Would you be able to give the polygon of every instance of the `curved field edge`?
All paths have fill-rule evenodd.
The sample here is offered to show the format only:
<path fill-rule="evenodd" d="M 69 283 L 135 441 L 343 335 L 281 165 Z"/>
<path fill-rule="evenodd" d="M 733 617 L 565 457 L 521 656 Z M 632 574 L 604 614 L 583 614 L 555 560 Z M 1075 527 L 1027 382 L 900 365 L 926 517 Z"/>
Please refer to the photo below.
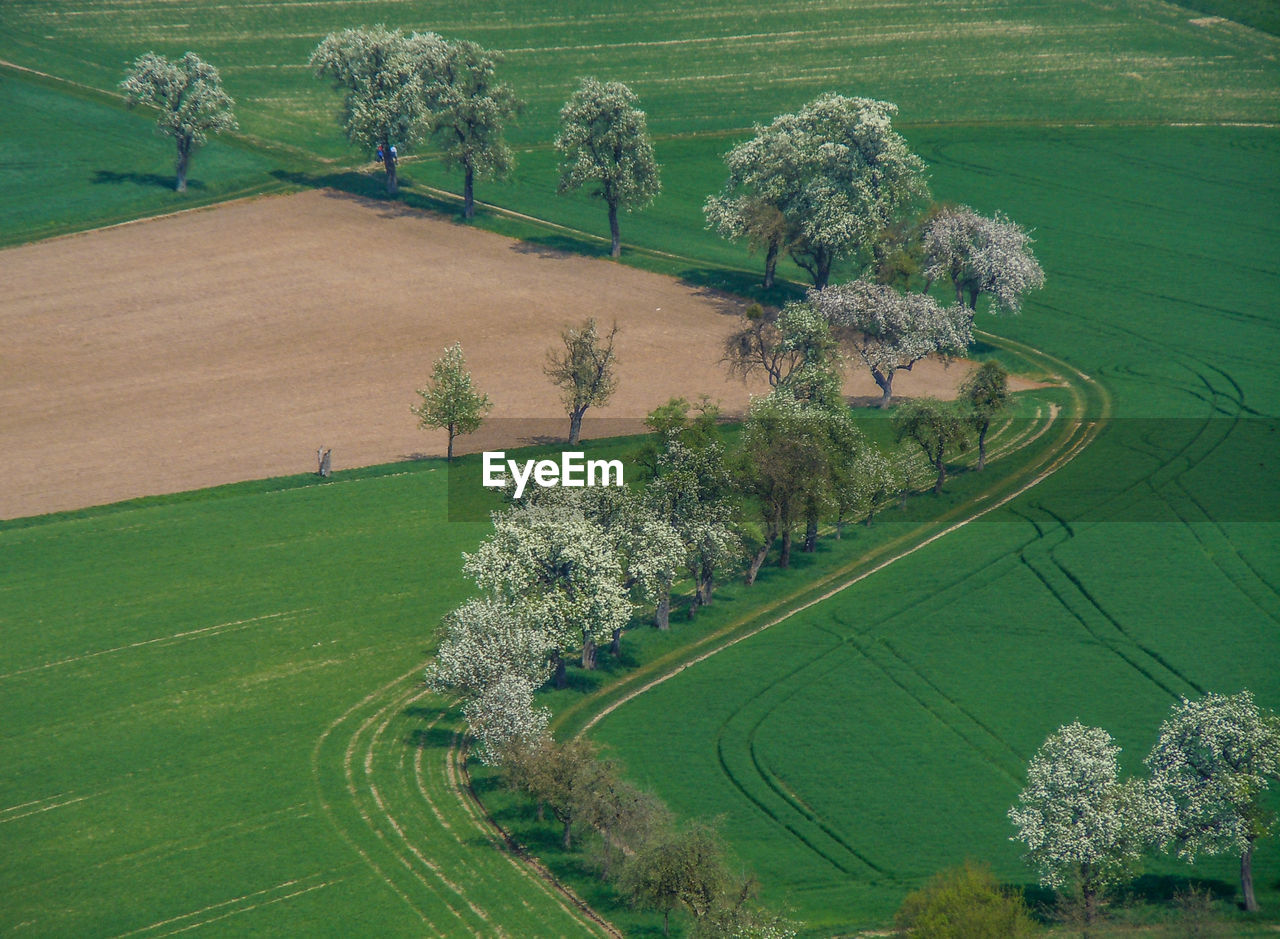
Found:
<path fill-rule="evenodd" d="M 1092 442 L 1111 413 L 1111 397 L 1099 382 L 1063 361 L 1027 345 L 978 331 L 980 339 L 1018 356 L 1030 364 L 1062 379 L 1071 403 L 1052 418 L 1048 439 L 1032 460 L 1012 475 L 927 523 L 897 537 L 756 610 L 609 683 L 557 713 L 551 727 L 560 735 L 581 735 L 624 703 L 717 653 L 814 606 L 1013 500 L 1065 466 Z"/>
<path fill-rule="evenodd" d="M 1033 455 L 1016 472 L 931 521 L 917 527 L 709 633 L 611 681 L 560 711 L 551 724 L 559 736 L 584 734 L 615 709 L 700 662 L 824 601 L 1016 498 L 1063 467 L 1092 442 L 1111 410 L 1110 396 L 1099 383 L 1068 364 L 1024 344 L 982 333 L 980 338 L 1028 364 L 1061 379 L 1069 397 L 1069 405 L 1053 413 L 1035 430 L 1016 433 L 1013 440 L 999 443 L 994 455 L 1007 458 L 1026 448 Z M 496 818 L 500 813 L 485 806 L 483 793 L 476 798 L 489 824 L 502 833 L 509 846 L 515 838 Z M 458 764 L 466 760 L 460 733 L 450 740 L 447 759 Z M 447 792 L 421 793 L 428 800 L 445 796 Z"/>
<path fill-rule="evenodd" d="M 317 801 L 340 836 L 380 881 L 412 911 L 427 934 L 511 937 L 578 933 L 614 937 L 621 934 L 534 861 L 522 855 L 479 810 L 465 771 L 461 728 L 451 705 L 428 693 L 417 667 L 369 694 L 331 724 L 315 743 L 311 761 Z"/>

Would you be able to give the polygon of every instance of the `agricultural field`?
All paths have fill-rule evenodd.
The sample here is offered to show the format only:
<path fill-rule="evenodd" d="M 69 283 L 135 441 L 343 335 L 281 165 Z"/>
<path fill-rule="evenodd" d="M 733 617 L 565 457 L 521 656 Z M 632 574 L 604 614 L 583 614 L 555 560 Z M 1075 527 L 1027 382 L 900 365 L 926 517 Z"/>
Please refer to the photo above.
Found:
<path fill-rule="evenodd" d="M 1035 889 L 1006 816 L 1036 746 L 1072 719 L 1107 728 L 1121 745 L 1124 771 L 1135 774 L 1177 697 L 1251 689 L 1264 706 L 1280 710 L 1280 306 L 1280 41 L 1250 3 L 938 3 L 646 4 L 643 12 L 597 4 L 490 4 L 10 2 L 0 9 L 0 243 L 11 244 L 248 195 L 325 186 L 374 197 L 380 179 L 336 130 L 337 97 L 304 63 L 327 31 L 372 22 L 475 40 L 506 53 L 503 75 L 529 103 L 513 138 L 519 166 L 509 181 L 480 183 L 480 225 L 523 240 L 536 267 L 548 247 L 600 255 L 605 212 L 588 198 L 556 195 L 551 139 L 559 106 L 582 74 L 629 82 L 647 109 L 665 179 L 662 197 L 622 223 L 626 262 L 680 278 L 663 289 L 704 300 L 706 286 L 750 292 L 761 260 L 704 230 L 700 204 L 723 181 L 722 153 L 755 124 L 829 90 L 896 101 L 903 134 L 928 165 L 934 197 L 1003 212 L 1032 229 L 1048 282 L 1017 318 L 980 317 L 981 354 L 1023 364 L 1044 352 L 1071 381 L 1091 442 L 1022 496 L 815 603 L 870 556 L 981 505 L 974 473 L 959 477 L 942 501 L 824 549 L 793 573 L 734 590 L 696 622 L 634 637 L 626 661 L 636 674 L 663 677 L 738 629 L 779 620 L 630 698 L 623 668 L 546 697 L 564 734 L 584 730 L 684 818 L 717 818 L 730 849 L 759 875 L 765 899 L 822 936 L 884 928 L 906 893 L 967 856 L 990 863 L 1000 881 Z M 459 559 L 489 530 L 486 522 L 449 522 L 444 464 L 426 459 L 345 471 L 326 483 L 269 462 L 190 483 L 273 478 L 0 524 L 0 931 L 40 935 L 160 936 L 195 930 L 234 935 L 561 935 L 609 931 L 504 846 L 469 795 L 457 714 L 419 682 L 438 621 L 468 594 Z M 192 48 L 220 67 L 242 128 L 197 153 L 185 198 L 168 187 L 172 146 L 112 95 L 130 60 L 148 48 L 174 56 Z M 627 935 L 657 934 L 661 918 L 632 913 L 538 835 L 530 814 L 472 765 L 483 806 L 541 852 L 556 874 Z M 1239 861 L 1203 858 L 1193 869 L 1168 857 L 1150 861 L 1136 894 L 1162 898 L 1194 876 L 1232 898 Z M 426 147 L 404 160 L 405 205 L 453 213 L 460 182 Z M 1253 866 L 1265 923 L 1280 917 L 1280 839 L 1261 842 Z M 15 414 L 42 393 L 4 379 L 0 442 L 30 454 Z M 146 251 L 120 252 L 118 291 L 161 277 Z M 384 353 L 428 362 L 435 353 L 407 319 Z M 7 294 L 33 293 L 18 264 L 49 243 L 0 252 Z M 246 265 L 253 248 L 237 235 L 209 265 Z M 357 280 L 330 300 L 356 318 L 365 290 Z M 1008 455 L 1009 484 L 1043 455 L 1033 448 Z M 305 311 L 314 279 L 299 280 L 279 298 Z M 1060 386 L 1027 397 L 1067 406 Z M 65 448 L 85 431 L 70 429 L 45 444 Z M 380 291 L 417 277 L 402 269 Z M 397 208 L 387 226 L 416 223 Z"/>

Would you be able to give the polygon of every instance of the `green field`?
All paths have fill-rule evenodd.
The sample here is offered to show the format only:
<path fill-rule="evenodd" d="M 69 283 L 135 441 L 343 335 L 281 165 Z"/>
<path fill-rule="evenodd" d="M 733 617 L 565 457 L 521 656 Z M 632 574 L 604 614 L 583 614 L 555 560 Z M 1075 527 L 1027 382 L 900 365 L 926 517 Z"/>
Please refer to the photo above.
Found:
<path fill-rule="evenodd" d="M 0 5 L 0 59 L 57 79 L 0 68 L 0 244 L 311 182 L 377 188 L 335 126 L 336 97 L 304 68 L 308 52 L 328 30 L 374 21 L 472 39 L 508 53 L 504 72 L 530 106 L 514 135 L 521 164 L 510 182 L 481 184 L 478 198 L 564 228 L 482 212 L 481 224 L 560 246 L 598 252 L 605 213 L 589 200 L 556 196 L 551 138 L 558 107 L 582 74 L 631 82 L 650 112 L 665 194 L 622 226 L 632 260 L 703 283 L 748 287 L 758 260 L 702 230 L 700 203 L 722 181 L 721 153 L 748 128 L 829 89 L 897 101 L 904 133 L 929 165 L 935 196 L 1006 213 L 1031 228 L 1049 281 L 1018 319 L 983 319 L 979 326 L 1062 358 L 1106 389 L 1118 420 L 1071 464 L 1015 503 L 629 701 L 591 731 L 683 816 L 721 817 L 731 847 L 761 875 L 767 901 L 790 907 L 819 934 L 884 924 L 906 891 L 965 856 L 990 861 L 1001 879 L 1029 884 L 1005 817 L 1029 755 L 1051 730 L 1074 719 L 1107 727 L 1135 772 L 1176 695 L 1251 688 L 1263 705 L 1280 710 L 1280 437 L 1275 431 L 1280 395 L 1280 38 L 1208 15 L 1268 16 L 1254 3 L 936 3 L 647 4 L 644 12 L 601 4 L 379 3 L 9 2 Z M 48 935 L 164 935 L 190 929 L 277 935 L 572 933 L 587 926 L 498 849 L 458 787 L 453 720 L 415 684 L 436 623 L 466 592 L 459 558 L 486 526 L 444 522 L 444 473 L 428 463 L 349 473 L 327 484 L 277 480 L 0 527 L 0 931 Z M 185 198 L 169 189 L 170 144 L 109 96 L 131 59 L 147 48 L 174 55 L 191 48 L 221 67 L 243 129 L 198 153 Z M 629 659 L 642 668 L 844 563 L 829 549 L 791 580 L 767 578 L 755 591 L 730 591 L 712 615 L 638 642 Z M 1162 859 L 1144 884 L 1154 895 L 1193 875 L 1235 890 L 1230 859 L 1185 866 Z M 427 152 L 404 165 L 407 201 L 437 205 L 429 190 L 459 188 Z M 1254 860 L 1260 902 L 1272 918 L 1280 911 L 1280 842 L 1271 840 Z M 593 684 L 551 701 L 576 727 L 591 715 Z M 516 806 L 491 793 L 487 803 L 536 844 L 536 831 Z M 653 931 L 653 920 L 617 915 L 628 930 Z"/>

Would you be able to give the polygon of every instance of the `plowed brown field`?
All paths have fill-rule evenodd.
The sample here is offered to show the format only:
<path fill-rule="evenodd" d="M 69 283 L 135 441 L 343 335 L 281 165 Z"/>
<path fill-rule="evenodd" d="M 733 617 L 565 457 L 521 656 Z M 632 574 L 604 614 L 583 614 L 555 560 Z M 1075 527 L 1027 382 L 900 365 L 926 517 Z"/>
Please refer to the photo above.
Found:
<path fill-rule="evenodd" d="M 443 452 L 444 434 L 420 430 L 410 407 L 443 347 L 460 340 L 477 385 L 496 402 L 492 417 L 543 419 L 540 426 L 568 431 L 556 390 L 541 371 L 562 326 L 592 317 L 618 325 L 619 389 L 609 406 L 588 412 L 598 418 L 638 418 L 673 395 L 714 397 L 729 414 L 742 411 L 755 388 L 729 378 L 719 361 L 724 337 L 733 327 L 737 300 L 605 260 L 560 254 L 415 211 L 325 191 L 253 200 L 0 251 L 0 327 L 4 335 L 0 393 L 0 518 L 11 518 L 255 478 L 315 470 L 317 446 L 332 447 L 335 470 Z M 952 395 L 967 368 L 924 363 L 894 383 L 901 395 Z M 520 443 L 531 426 L 496 420 L 488 434 L 468 442 L 468 448 Z M 878 393 L 869 376 L 850 368 L 845 392 L 854 398 Z"/>

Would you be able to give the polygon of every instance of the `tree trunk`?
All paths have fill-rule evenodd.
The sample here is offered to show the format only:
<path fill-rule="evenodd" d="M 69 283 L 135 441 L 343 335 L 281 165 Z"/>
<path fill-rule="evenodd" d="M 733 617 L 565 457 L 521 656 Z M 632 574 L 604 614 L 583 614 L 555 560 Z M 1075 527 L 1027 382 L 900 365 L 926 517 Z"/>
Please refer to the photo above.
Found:
<path fill-rule="evenodd" d="M 780 245 L 778 239 L 770 239 L 765 258 L 765 270 L 763 284 L 763 289 L 769 289 L 774 286 L 775 274 L 779 252 Z"/>
<path fill-rule="evenodd" d="M 802 550 L 806 553 L 812 553 L 816 551 L 816 542 L 818 538 L 818 516 L 816 512 L 811 511 L 807 517 L 805 538 Z"/>
<path fill-rule="evenodd" d="M 456 431 L 451 424 L 448 431 L 447 462 L 451 462 L 453 457 L 454 445 L 454 441 L 457 435 Z"/>
<path fill-rule="evenodd" d="M 577 445 L 580 438 L 582 422 L 586 407 L 573 409 L 570 414 L 570 427 L 568 445 Z"/>
<path fill-rule="evenodd" d="M 961 282 L 958 280 L 954 280 L 955 294 L 955 300 L 957 304 L 964 304 L 964 299 L 963 288 Z"/>
<path fill-rule="evenodd" d="M 582 657 L 582 667 L 587 670 L 594 670 L 596 667 L 596 644 L 587 629 L 583 629 L 583 634 Z"/>
<path fill-rule="evenodd" d="M 970 309 L 976 312 L 976 302 L 980 294 L 980 289 L 976 288 L 970 288 L 968 305 Z"/>
<path fill-rule="evenodd" d="M 562 848 L 567 851 L 571 848 L 571 831 L 572 819 L 570 818 L 564 822 L 562 837 Z"/>
<path fill-rule="evenodd" d="M 932 492 L 936 495 L 942 492 L 946 476 L 946 469 L 943 454 L 940 452 L 935 462 L 938 473 L 936 482 Z"/>
<path fill-rule="evenodd" d="M 615 628 L 612 632 L 612 638 L 610 646 L 610 654 L 616 657 L 620 655 L 620 640 L 622 632 L 622 628 Z"/>
<path fill-rule="evenodd" d="M 664 590 L 657 603 L 654 622 L 654 626 L 658 629 L 664 631 L 669 629 L 670 602 L 671 604 L 670 589 Z"/>
<path fill-rule="evenodd" d="M 779 567 L 786 569 L 789 568 L 792 542 L 792 535 L 789 527 L 781 533 L 782 542 L 779 563 Z"/>
<path fill-rule="evenodd" d="M 553 652 L 552 660 L 554 671 L 554 679 L 553 681 L 555 689 L 562 690 L 567 687 L 566 663 L 558 649 Z"/>
<path fill-rule="evenodd" d="M 1254 891 L 1252 871 L 1253 840 L 1249 839 L 1245 852 L 1241 855 L 1241 883 L 1244 906 L 1246 912 L 1258 912 L 1258 906 Z"/>
<path fill-rule="evenodd" d="M 193 143 L 187 138 L 179 137 L 177 142 L 178 152 L 178 157 L 175 169 L 176 173 L 176 191 L 184 193 L 187 189 L 187 179 L 188 167 Z"/>
<path fill-rule="evenodd" d="M 615 202 L 610 202 L 608 207 L 609 209 L 609 219 L 611 235 L 611 257 L 616 258 L 620 257 L 621 250 L 620 245 L 620 234 L 618 218 L 618 208 Z"/>
<path fill-rule="evenodd" d="M 712 604 L 714 585 L 714 569 L 711 564 L 704 562 L 701 567 L 700 574 L 696 590 L 701 605 L 707 606 Z"/>
<path fill-rule="evenodd" d="M 814 283 L 815 289 L 821 290 L 828 285 L 833 258 L 829 251 L 822 251 L 815 257 L 815 266 Z"/>
<path fill-rule="evenodd" d="M 979 458 L 977 468 L 978 471 L 983 471 L 985 467 L 986 449 L 986 438 L 989 428 L 989 421 L 983 424 L 979 434 L 978 442 L 979 446 Z"/>
<path fill-rule="evenodd" d="M 747 572 L 746 579 L 746 584 L 749 586 L 754 583 L 772 545 L 773 541 L 769 540 L 757 553 L 752 559 Z"/>
<path fill-rule="evenodd" d="M 664 924 L 663 933 L 664 937 L 669 937 L 669 920 L 670 910 L 664 910 Z"/>
<path fill-rule="evenodd" d="M 464 180 L 464 219 L 471 220 L 474 215 L 474 168 L 469 164 L 465 167 Z"/>
<path fill-rule="evenodd" d="M 878 386 L 882 392 L 882 396 L 878 405 L 880 409 L 889 409 L 892 396 L 892 388 L 893 372 L 881 373 L 878 369 L 872 368 L 872 376 Z"/>
<path fill-rule="evenodd" d="M 383 160 L 386 173 L 386 191 L 388 195 L 396 195 L 398 192 L 398 185 L 396 159 L 392 156 L 389 142 L 383 144 Z"/>

